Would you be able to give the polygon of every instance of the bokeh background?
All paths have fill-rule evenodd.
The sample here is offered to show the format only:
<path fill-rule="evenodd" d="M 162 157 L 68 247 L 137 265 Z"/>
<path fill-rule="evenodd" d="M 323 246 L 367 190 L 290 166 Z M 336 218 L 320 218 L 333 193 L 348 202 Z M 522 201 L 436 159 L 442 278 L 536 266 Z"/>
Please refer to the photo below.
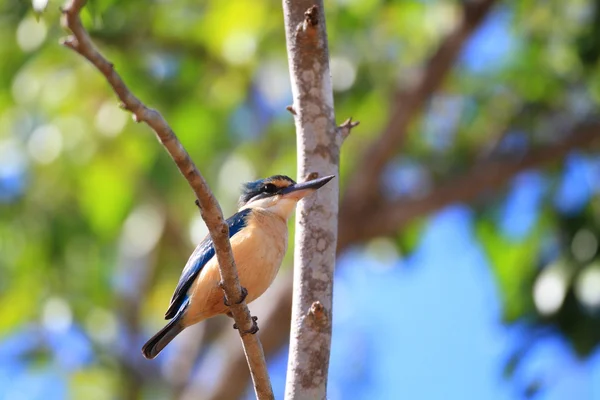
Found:
<path fill-rule="evenodd" d="M 492 160 L 505 175 L 480 190 L 475 180 L 463 202 L 437 195 L 434 204 L 410 216 L 394 235 L 364 237 L 339 253 L 334 294 L 334 326 L 329 385 L 329 399 L 600 399 L 600 252 L 600 159 L 592 136 L 600 136 L 597 120 L 600 97 L 600 3 L 596 0 L 543 0 L 499 1 L 479 22 L 461 11 L 467 2 L 443 0 L 329 0 L 326 5 L 337 119 L 353 116 L 362 122 L 344 145 L 340 178 L 342 189 L 351 184 L 364 148 L 376 139 L 393 115 L 395 94 L 409 89 L 433 67 L 427 62 L 465 22 L 474 25 L 458 37 L 458 54 L 438 83 L 426 89 L 422 104 L 407 105 L 406 140 L 378 179 L 387 198 L 417 202 Z M 0 390 L 0 399 L 135 399 L 251 397 L 244 367 L 232 370 L 232 354 L 239 354 L 239 340 L 225 317 L 211 320 L 187 331 L 155 361 L 143 360 L 139 346 L 163 324 L 162 317 L 182 267 L 194 246 L 207 232 L 194 205 L 193 194 L 149 129 L 136 123 L 122 110 L 100 74 L 76 54 L 60 46 L 59 2 L 4 0 L 0 4 Z M 83 12 L 85 26 L 131 88 L 142 100 L 163 113 L 213 188 L 226 214 L 234 213 L 240 183 L 272 174 L 295 175 L 296 156 L 293 120 L 284 107 L 291 103 L 281 4 L 269 1 L 217 0 L 127 1 L 93 0 Z M 261 325 L 277 398 L 283 397 L 289 323 L 284 313 L 271 316 L 272 329 Z M 262 320 L 288 297 L 291 248 L 274 287 L 250 308 Z M 583 123 L 595 129 L 589 141 L 567 141 Z M 542 161 L 530 155 L 549 146 L 560 149 Z M 239 395 L 217 392 L 223 383 Z M 509 166 L 528 159 L 527 168 Z"/>

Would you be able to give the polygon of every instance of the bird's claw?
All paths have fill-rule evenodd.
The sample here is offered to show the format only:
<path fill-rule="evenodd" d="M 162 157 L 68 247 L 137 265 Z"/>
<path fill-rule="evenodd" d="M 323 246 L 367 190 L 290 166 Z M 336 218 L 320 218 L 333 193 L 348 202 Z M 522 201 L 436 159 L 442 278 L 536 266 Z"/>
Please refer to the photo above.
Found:
<path fill-rule="evenodd" d="M 259 330 L 259 328 L 257 322 L 258 317 L 256 316 L 252 316 L 252 322 L 253 324 L 251 328 L 247 330 L 240 332 L 243 334 L 256 334 Z M 236 323 L 233 326 L 234 329 L 239 329 Z"/>
<path fill-rule="evenodd" d="M 248 292 L 246 288 L 242 286 L 241 287 L 241 295 L 240 300 L 235 304 L 241 304 L 246 298 L 248 294 Z M 226 294 L 224 292 L 224 304 L 228 307 L 232 306 Z M 219 286 L 222 290 L 224 287 L 224 283 L 225 282 L 221 281 L 219 282 Z"/>
<path fill-rule="evenodd" d="M 247 330 L 241 331 L 242 334 L 254 334 L 258 332 L 259 328 L 257 323 L 258 317 L 256 316 L 252 316 L 252 327 Z M 241 293 L 239 301 L 235 304 L 240 304 L 245 301 L 248 294 L 248 290 L 245 287 L 241 286 Z M 230 304 L 226 295 L 224 295 L 224 304 L 228 307 L 230 307 Z M 239 329 L 237 324 L 233 324 L 233 329 Z M 222 280 L 219 284 L 222 289 L 223 285 Z M 229 316 L 233 317 L 230 311 L 228 313 Z"/>
<path fill-rule="evenodd" d="M 224 282 L 221 280 L 218 284 L 219 287 L 223 290 L 224 302 L 225 306 L 230 307 L 231 305 L 228 298 L 226 293 L 224 289 Z"/>
<path fill-rule="evenodd" d="M 241 293 L 240 300 L 235 304 L 241 304 L 246 298 L 248 294 L 248 292 L 246 288 L 242 286 L 241 287 Z"/>

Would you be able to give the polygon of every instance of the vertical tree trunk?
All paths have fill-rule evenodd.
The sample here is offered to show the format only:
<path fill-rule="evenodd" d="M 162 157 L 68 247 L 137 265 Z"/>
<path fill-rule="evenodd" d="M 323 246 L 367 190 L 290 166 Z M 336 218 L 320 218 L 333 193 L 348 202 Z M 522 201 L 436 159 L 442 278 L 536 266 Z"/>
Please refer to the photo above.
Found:
<path fill-rule="evenodd" d="M 331 340 L 332 295 L 337 236 L 337 216 L 338 212 L 339 180 L 335 178 L 332 182 L 301 202 L 297 209 L 294 263 L 294 279 L 291 336 L 285 399 L 325 399 L 326 393 Z M 305 0 L 283 0 L 289 66 L 294 103 L 291 111 L 295 116 L 297 136 L 299 180 L 305 180 L 310 173 L 316 173 L 321 176 L 339 173 L 339 156 L 342 139 L 335 122 L 323 1 Z"/>

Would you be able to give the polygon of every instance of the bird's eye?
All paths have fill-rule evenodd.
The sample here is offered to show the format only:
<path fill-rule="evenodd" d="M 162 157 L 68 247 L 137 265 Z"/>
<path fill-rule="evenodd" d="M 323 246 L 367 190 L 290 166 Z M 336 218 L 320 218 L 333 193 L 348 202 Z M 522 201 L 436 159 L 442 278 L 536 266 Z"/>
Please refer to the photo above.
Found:
<path fill-rule="evenodd" d="M 274 193 L 279 189 L 274 184 L 270 183 L 263 185 L 262 191 L 268 193 Z"/>

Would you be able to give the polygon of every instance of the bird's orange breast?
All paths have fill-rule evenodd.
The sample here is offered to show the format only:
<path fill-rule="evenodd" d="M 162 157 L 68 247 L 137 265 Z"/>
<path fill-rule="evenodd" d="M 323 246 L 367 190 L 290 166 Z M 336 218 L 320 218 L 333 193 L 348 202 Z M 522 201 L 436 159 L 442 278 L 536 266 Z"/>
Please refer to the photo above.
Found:
<path fill-rule="evenodd" d="M 260 210 L 254 210 L 248 217 L 247 226 L 231 238 L 231 244 L 241 285 L 249 291 L 245 302 L 249 303 L 257 298 L 265 292 L 273 281 L 279 269 L 287 248 L 287 224 L 283 219 L 274 214 Z M 188 326 L 205 319 L 228 311 L 223 301 L 223 293 L 218 285 L 220 278 L 217 259 L 213 257 L 202 270 L 189 291 L 190 303 L 183 322 Z"/>

